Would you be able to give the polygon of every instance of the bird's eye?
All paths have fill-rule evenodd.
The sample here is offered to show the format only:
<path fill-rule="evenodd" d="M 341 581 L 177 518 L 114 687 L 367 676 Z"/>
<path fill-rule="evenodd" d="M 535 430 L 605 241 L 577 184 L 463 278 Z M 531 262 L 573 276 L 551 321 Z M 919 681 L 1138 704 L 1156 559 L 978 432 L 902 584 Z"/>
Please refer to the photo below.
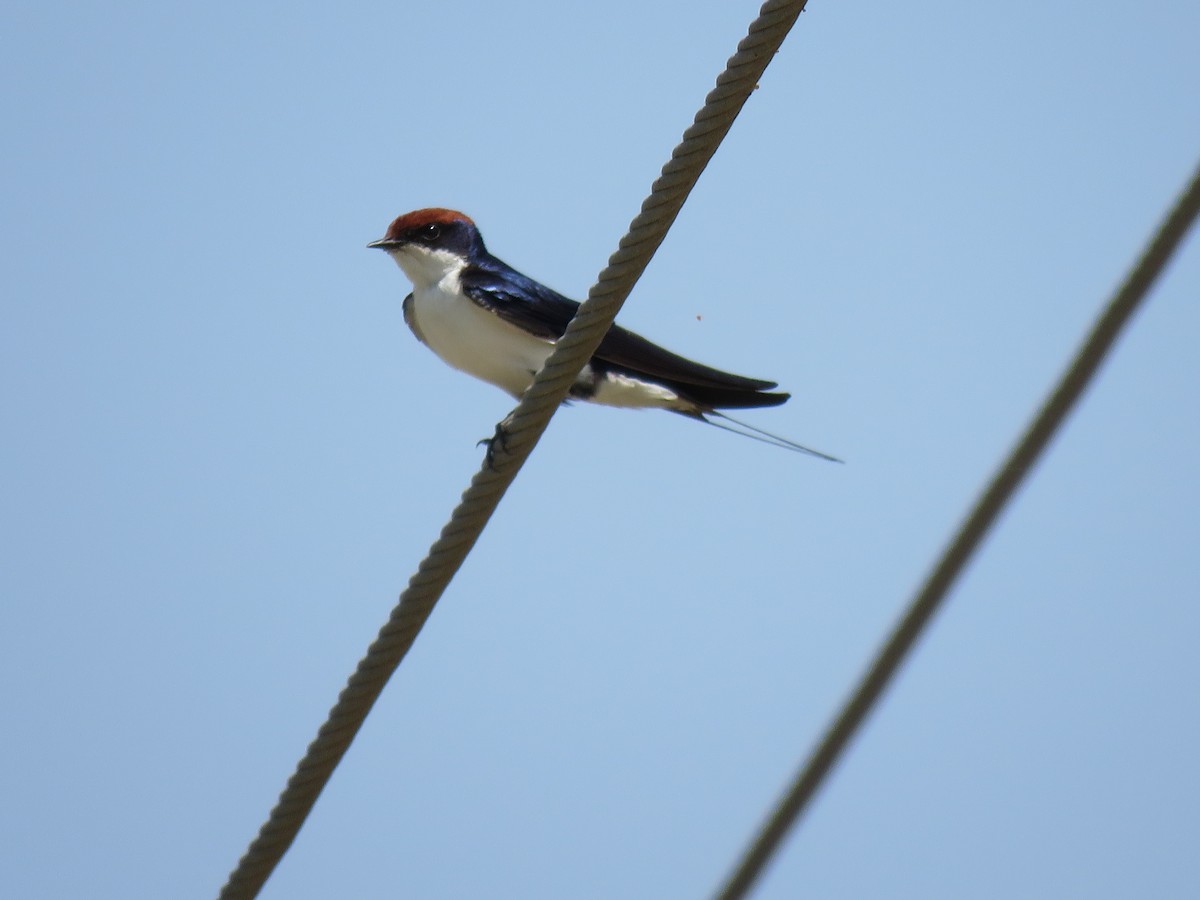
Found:
<path fill-rule="evenodd" d="M 432 242 L 438 239 L 441 234 L 441 226 L 437 224 L 428 224 L 420 229 L 418 233 L 420 239 L 426 242 Z"/>

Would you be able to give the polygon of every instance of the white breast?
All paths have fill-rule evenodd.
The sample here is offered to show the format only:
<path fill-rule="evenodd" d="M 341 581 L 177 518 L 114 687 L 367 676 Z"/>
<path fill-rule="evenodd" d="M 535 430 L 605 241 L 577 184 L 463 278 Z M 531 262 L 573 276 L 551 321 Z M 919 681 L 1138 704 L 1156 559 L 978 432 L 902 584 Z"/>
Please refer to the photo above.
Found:
<path fill-rule="evenodd" d="M 553 348 L 553 343 L 532 336 L 475 303 L 457 289 L 457 278 L 453 278 L 454 284 L 450 290 L 445 280 L 429 288 L 414 291 L 414 316 L 423 338 L 430 348 L 449 365 L 499 387 L 515 397 L 520 397 Z"/>
<path fill-rule="evenodd" d="M 418 337 L 449 365 L 501 388 L 516 398 L 526 390 L 554 347 L 552 341 L 533 336 L 472 301 L 461 290 L 460 274 L 466 261 L 453 254 L 410 246 L 392 255 L 414 284 L 411 308 L 406 302 L 406 319 L 410 315 Z M 594 390 L 591 401 L 611 406 L 691 409 L 692 404 L 684 402 L 669 388 L 624 375 L 610 373 L 594 384 L 590 365 L 580 373 L 580 383 Z"/>

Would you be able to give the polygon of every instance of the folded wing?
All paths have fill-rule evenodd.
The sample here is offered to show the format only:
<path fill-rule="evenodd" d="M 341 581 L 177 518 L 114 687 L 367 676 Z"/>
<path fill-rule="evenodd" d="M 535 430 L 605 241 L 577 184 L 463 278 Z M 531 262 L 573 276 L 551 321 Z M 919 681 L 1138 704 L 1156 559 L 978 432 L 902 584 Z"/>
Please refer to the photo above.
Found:
<path fill-rule="evenodd" d="M 622 327 L 614 325 L 605 336 L 592 360 L 593 370 L 622 372 L 658 381 L 698 404 L 710 408 L 744 408 L 780 405 L 788 399 L 788 393 L 765 393 L 776 386 L 775 382 L 745 377 L 706 366 L 673 353 Z M 472 300 L 517 327 L 546 340 L 557 340 L 565 331 L 579 304 L 529 279 L 497 260 L 495 266 L 469 268 L 460 275 L 464 291 Z"/>

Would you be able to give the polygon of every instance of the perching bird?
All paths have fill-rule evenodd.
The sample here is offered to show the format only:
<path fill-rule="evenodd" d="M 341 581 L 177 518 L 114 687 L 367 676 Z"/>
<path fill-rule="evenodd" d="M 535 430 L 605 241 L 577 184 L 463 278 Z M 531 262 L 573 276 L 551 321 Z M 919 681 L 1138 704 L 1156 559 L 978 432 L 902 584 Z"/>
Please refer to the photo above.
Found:
<path fill-rule="evenodd" d="M 475 224 L 466 214 L 441 207 L 410 212 L 392 221 L 385 237 L 367 246 L 388 251 L 415 287 L 403 302 L 403 318 L 417 338 L 451 366 L 497 386 L 517 398 L 527 389 L 580 305 L 524 275 L 489 253 Z M 833 461 L 832 457 L 728 417 L 719 410 L 776 406 L 788 401 L 788 393 L 769 392 L 777 384 L 720 371 L 678 356 L 615 324 L 570 389 L 571 398 L 618 407 L 666 409 L 746 436 Z M 740 432 L 726 422 L 747 430 Z"/>

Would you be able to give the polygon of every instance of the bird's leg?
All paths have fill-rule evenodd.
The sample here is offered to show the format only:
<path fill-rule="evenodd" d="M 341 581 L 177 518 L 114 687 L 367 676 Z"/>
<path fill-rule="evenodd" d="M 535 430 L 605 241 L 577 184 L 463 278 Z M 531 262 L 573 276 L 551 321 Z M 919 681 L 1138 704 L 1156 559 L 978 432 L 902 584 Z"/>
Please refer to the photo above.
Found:
<path fill-rule="evenodd" d="M 479 441 L 476 446 L 486 445 L 485 461 L 488 468 L 495 471 L 495 455 L 497 448 L 505 453 L 509 452 L 507 443 L 508 435 L 507 427 L 510 423 L 511 415 L 496 424 L 493 436 Z"/>

